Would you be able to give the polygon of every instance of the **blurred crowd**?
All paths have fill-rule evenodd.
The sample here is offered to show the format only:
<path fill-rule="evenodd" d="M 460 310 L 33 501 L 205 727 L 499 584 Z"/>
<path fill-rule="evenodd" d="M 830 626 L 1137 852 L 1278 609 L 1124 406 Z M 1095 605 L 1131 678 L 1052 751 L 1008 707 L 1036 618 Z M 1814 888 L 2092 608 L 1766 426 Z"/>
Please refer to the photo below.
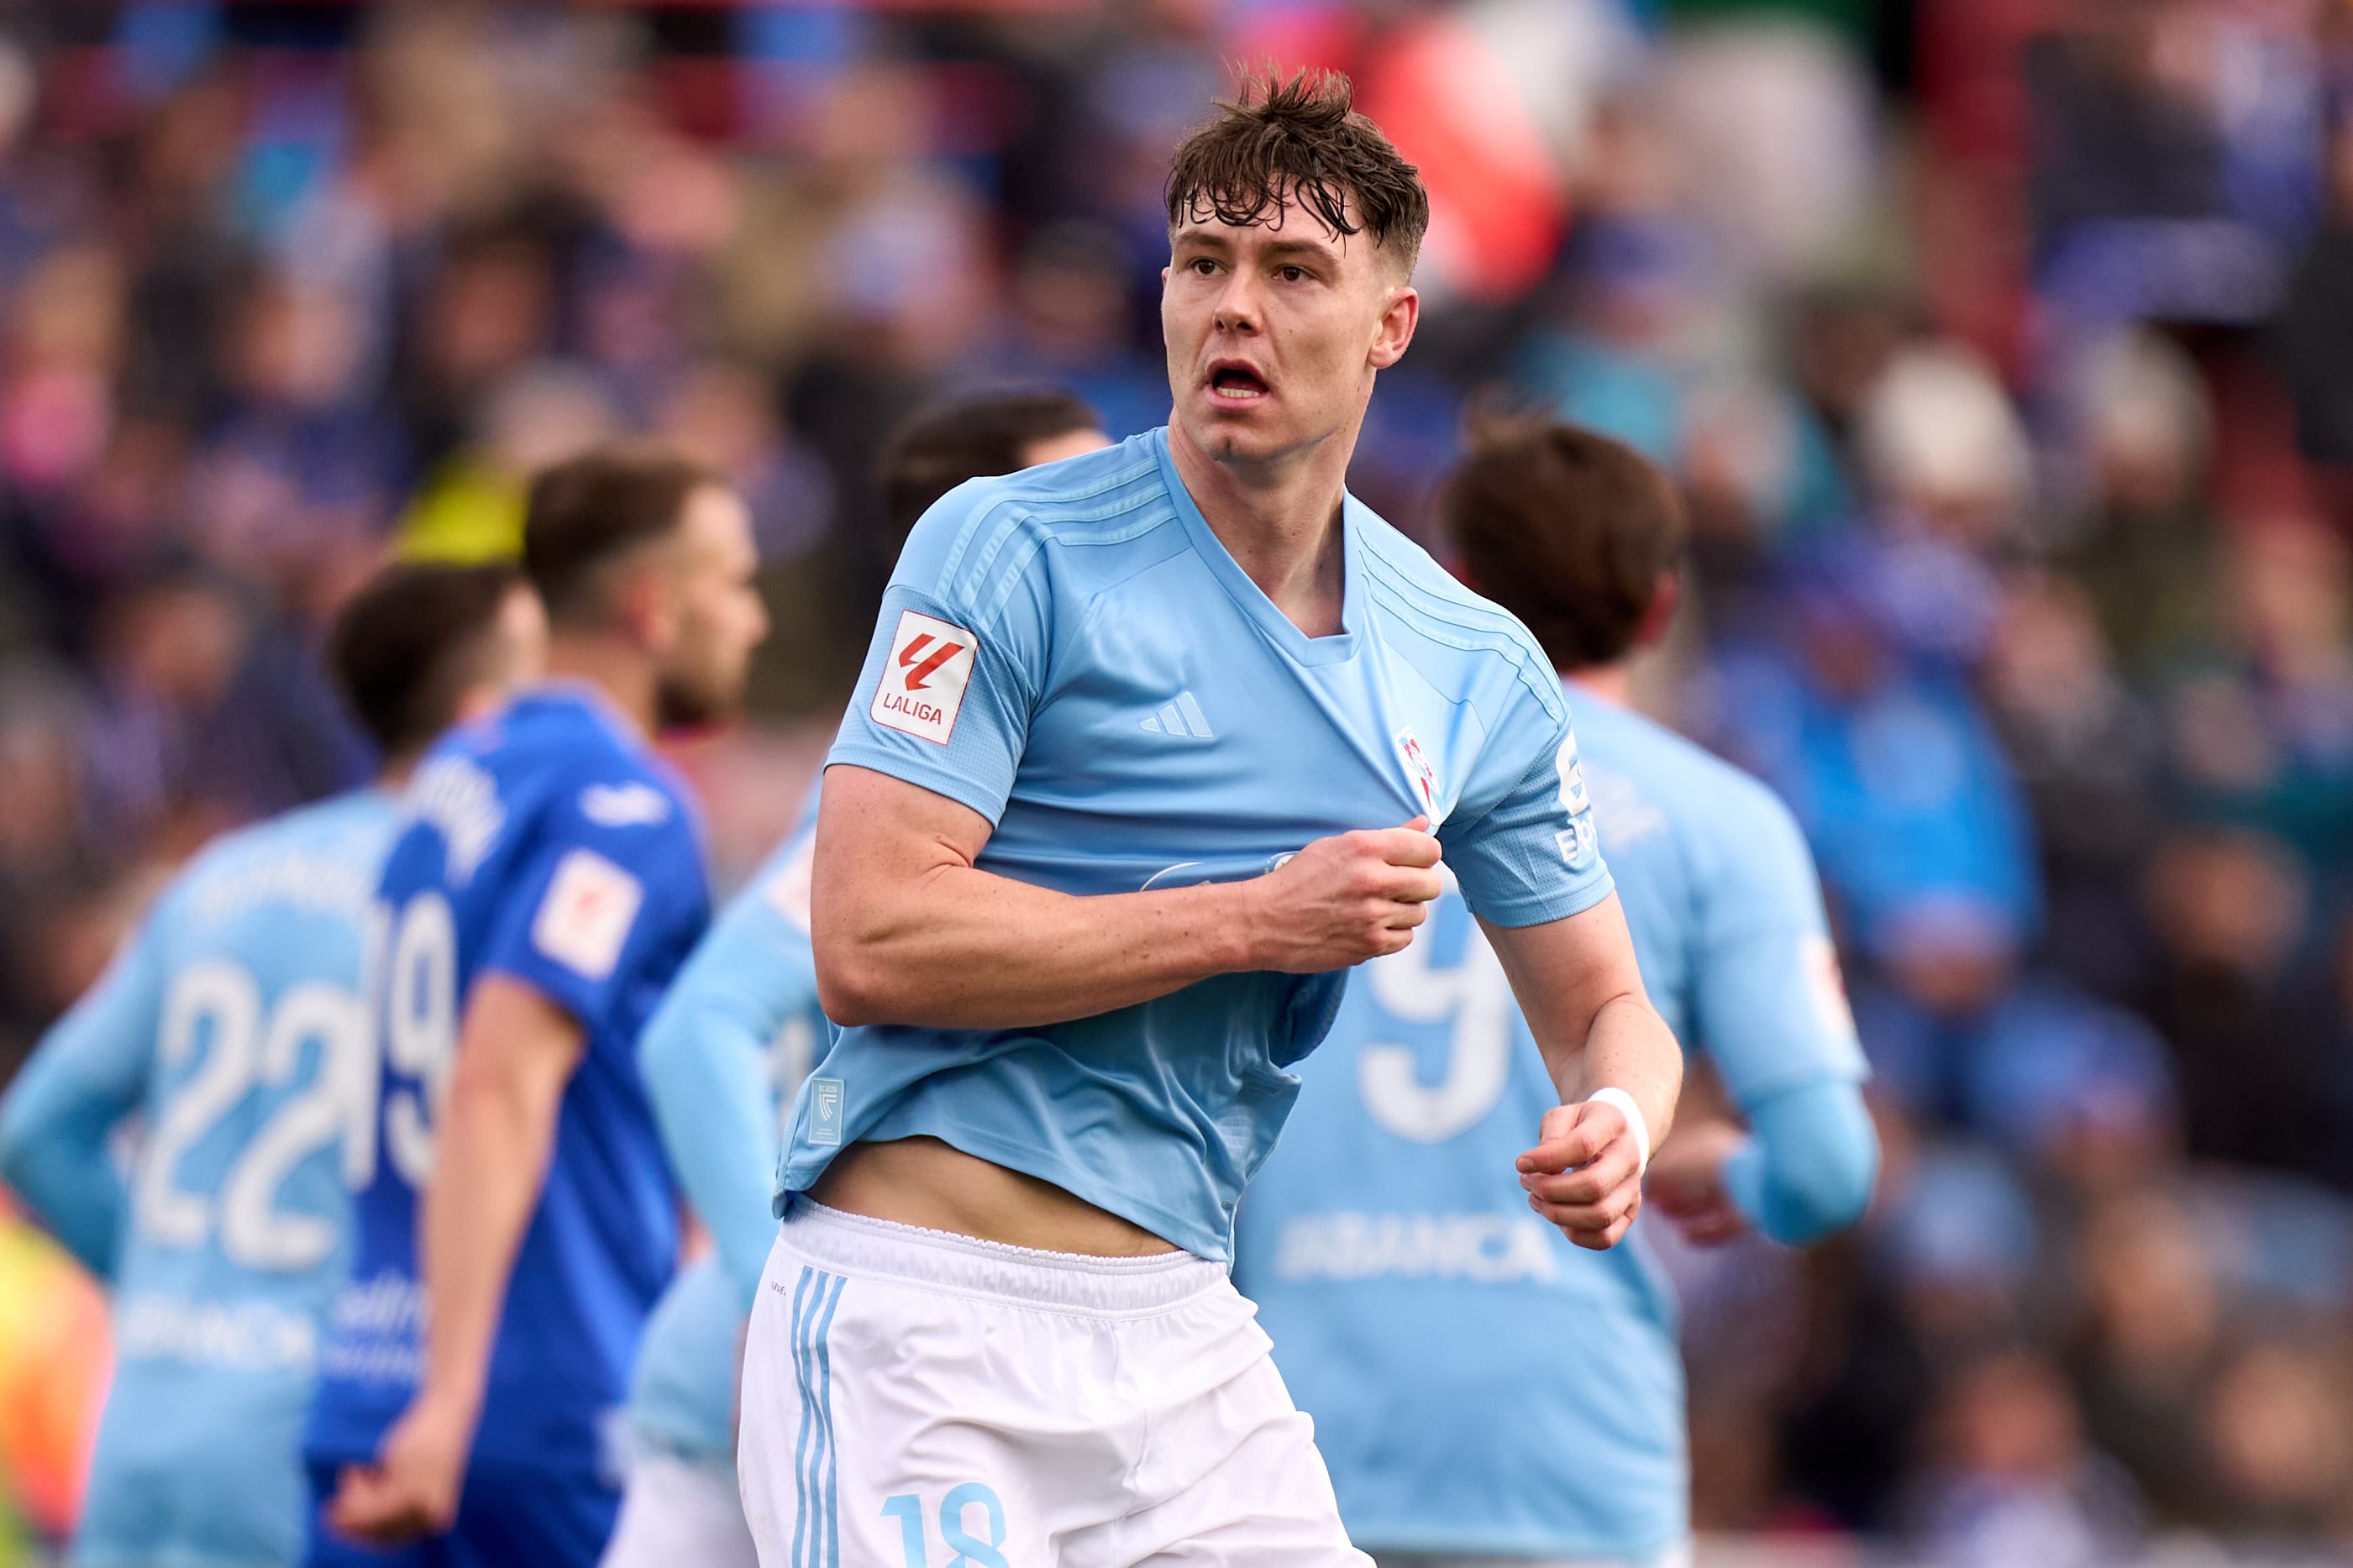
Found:
<path fill-rule="evenodd" d="M 688 742 L 681 754 L 709 795 L 723 883 L 768 847 L 839 709 L 889 563 L 871 466 L 892 423 L 944 392 L 1053 383 L 1088 396 L 1120 437 L 1166 418 L 1155 314 L 1166 153 L 1245 60 L 1342 67 L 1432 188 L 1420 339 L 1378 390 L 1353 488 L 1427 542 L 1430 489 L 1481 419 L 1543 408 L 1632 440 L 1681 477 L 1695 521 L 1688 613 L 1643 683 L 1651 706 L 1777 785 L 1809 830 L 1830 891 L 1889 1158 L 1863 1230 L 1820 1253 L 1668 1251 L 1684 1293 L 1701 1529 L 1896 1534 L 1954 1563 L 2108 1562 L 2156 1531 L 2353 1543 L 2353 19 L 2336 0 L 1145 0 L 1134 4 L 305 5 L 159 1 L 0 6 L 0 1079 L 99 968 L 157 879 L 211 832 L 359 781 L 370 761 L 316 668 L 323 620 L 385 551 L 476 559 L 513 547 L 524 475 L 611 433 L 661 436 L 733 475 L 754 507 L 776 631 L 755 678 L 756 732 Z M 36 1531 L 62 1524 L 95 1312 L 26 1237 L 0 1230 L 0 1471 Z"/>

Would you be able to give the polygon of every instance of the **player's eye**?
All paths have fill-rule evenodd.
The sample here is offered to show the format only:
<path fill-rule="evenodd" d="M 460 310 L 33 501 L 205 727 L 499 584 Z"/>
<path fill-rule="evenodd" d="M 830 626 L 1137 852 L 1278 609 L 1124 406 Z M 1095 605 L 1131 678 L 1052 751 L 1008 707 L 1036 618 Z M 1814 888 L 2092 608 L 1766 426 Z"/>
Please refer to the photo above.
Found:
<path fill-rule="evenodd" d="M 1296 282 L 1305 279 L 1309 275 L 1304 268 L 1295 265 L 1286 265 L 1278 269 L 1278 275 L 1284 282 Z"/>
<path fill-rule="evenodd" d="M 1208 258 L 1198 257 L 1187 263 L 1187 268 L 1197 276 L 1206 277 L 1213 274 L 1216 268 L 1216 263 Z"/>

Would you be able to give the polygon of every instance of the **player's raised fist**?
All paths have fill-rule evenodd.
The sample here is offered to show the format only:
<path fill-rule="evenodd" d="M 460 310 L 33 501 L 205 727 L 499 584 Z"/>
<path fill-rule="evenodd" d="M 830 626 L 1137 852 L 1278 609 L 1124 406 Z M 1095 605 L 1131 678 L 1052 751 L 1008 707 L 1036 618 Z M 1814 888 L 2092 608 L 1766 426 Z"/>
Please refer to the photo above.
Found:
<path fill-rule="evenodd" d="M 1614 1246 L 1629 1229 L 1641 1204 L 1641 1152 L 1628 1119 L 1619 1108 L 1602 1100 L 1555 1107 L 1544 1115 L 1537 1145 L 1518 1158 L 1517 1168 L 1531 1207 L 1579 1247 L 1600 1251 Z"/>
<path fill-rule="evenodd" d="M 1341 968 L 1403 949 L 1442 889 L 1440 841 L 1428 831 L 1428 818 L 1419 816 L 1398 828 L 1354 831 L 1314 841 L 1278 868 L 1251 885 L 1252 925 L 1259 968 L 1302 973 Z"/>

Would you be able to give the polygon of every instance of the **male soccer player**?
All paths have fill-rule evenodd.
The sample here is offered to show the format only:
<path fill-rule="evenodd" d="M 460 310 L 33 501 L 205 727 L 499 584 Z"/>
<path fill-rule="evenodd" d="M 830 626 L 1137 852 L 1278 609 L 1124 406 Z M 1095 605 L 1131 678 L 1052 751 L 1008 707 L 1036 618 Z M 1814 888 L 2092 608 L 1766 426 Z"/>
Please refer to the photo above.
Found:
<path fill-rule="evenodd" d="M 107 975 L 46 1037 L 0 1106 L 0 1174 L 91 1269 L 112 1286 L 117 1358 L 72 1560 L 90 1568 L 288 1564 L 300 1558 L 306 1507 L 299 1439 L 321 1333 L 347 1257 L 345 1175 L 365 1172 L 375 1070 L 364 997 L 369 903 L 398 818 L 393 792 L 436 734 L 536 673 L 545 637 L 537 601 L 510 568 L 393 567 L 364 587 L 337 619 L 327 663 L 384 758 L 375 784 L 220 837 L 166 889 Z M 126 1181 L 109 1145 L 133 1116 L 143 1119 Z"/>
<path fill-rule="evenodd" d="M 321 1510 L 309 1554 L 312 1563 L 589 1564 L 603 1552 L 619 1501 L 600 1450 L 608 1416 L 620 1403 L 646 1314 L 671 1276 L 679 1241 L 676 1199 L 634 1058 L 638 1031 L 708 919 L 698 831 L 684 787 L 649 749 L 656 726 L 719 717 L 736 705 L 750 650 L 765 631 L 748 520 L 734 494 L 698 468 L 658 452 L 594 451 L 537 477 L 528 498 L 522 564 L 550 619 L 549 682 L 443 741 L 417 769 L 377 892 L 388 932 L 378 1012 L 383 1063 L 375 1177 L 357 1194 L 353 1279 L 336 1301 L 305 1447 Z M 348 1544 L 352 1539 L 406 1547 L 389 1555 Z"/>
<path fill-rule="evenodd" d="M 1512 1004 L 1504 963 L 1451 891 L 1413 948 L 1360 969 L 1240 1226 L 1237 1280 L 1256 1300 L 1293 1397 L 1314 1416 L 1348 1529 L 1384 1563 L 1511 1559 L 1641 1567 L 1684 1560 L 1688 1531 L 1682 1385 L 1671 1299 L 1641 1240 L 1605 1254 L 1574 1250 L 1530 1215 L 1501 1163 L 1552 1091 L 1526 1019 Z M 1469 577 L 1531 626 L 1578 699 L 1580 755 L 1598 825 L 1651 994 L 1681 1040 L 1704 1047 L 1754 1129 L 1745 1135 L 1694 1121 L 1669 1141 L 1650 1170 L 1650 1201 L 1714 1240 L 1746 1224 L 1794 1246 L 1853 1222 L 1868 1200 L 1877 1145 L 1858 1089 L 1865 1070 L 1844 1005 L 1811 859 L 1789 814 L 1763 785 L 1628 709 L 1627 656 L 1664 629 L 1676 596 L 1683 521 L 1671 481 L 1628 447 L 1557 424 L 1517 431 L 1474 454 L 1451 480 L 1443 507 Z"/>
<path fill-rule="evenodd" d="M 1171 426 L 1039 471 L 962 486 L 928 511 L 900 557 L 863 677 L 825 773 L 813 872 L 814 951 L 826 1014 L 845 1028 L 797 1095 L 781 1181 L 785 1216 L 749 1328 L 738 1469 L 762 1563 L 1354 1563 L 1322 1466 L 1226 1268 L 1234 1206 L 1297 1089 L 1290 1069 L 1324 1034 L 1348 964 L 1408 945 L 1448 861 L 1510 966 L 1560 1093 L 1519 1165 L 1548 1217 L 1605 1247 L 1631 1222 L 1648 1133 L 1672 1117 L 1681 1053 L 1646 999 L 1575 771 L 1567 705 L 1531 637 L 1345 493 L 1345 471 L 1377 374 L 1407 351 L 1419 310 L 1409 274 L 1429 207 L 1416 174 L 1330 77 L 1247 91 L 1178 149 L 1168 195 L 1172 252 L 1161 308 L 1176 406 Z"/>
<path fill-rule="evenodd" d="M 631 1388 L 628 1424 L 633 1453 L 623 1505 L 603 1568 L 753 1568 L 755 1559 L 733 1472 L 735 1397 L 743 1328 L 776 1231 L 770 1201 L 780 1137 L 778 1108 L 806 1074 L 827 1027 L 818 1005 L 807 916 L 816 805 L 813 790 L 797 827 L 715 921 L 649 1024 L 638 1047 L 640 1065 L 675 1170 L 716 1244 L 713 1255 L 682 1270 L 649 1321 Z M 969 478 L 1008 473 L 1109 446 L 1093 410 L 1065 393 L 1038 392 L 965 398 L 920 414 L 885 445 L 880 473 L 889 522 L 899 540 L 938 497 Z"/>

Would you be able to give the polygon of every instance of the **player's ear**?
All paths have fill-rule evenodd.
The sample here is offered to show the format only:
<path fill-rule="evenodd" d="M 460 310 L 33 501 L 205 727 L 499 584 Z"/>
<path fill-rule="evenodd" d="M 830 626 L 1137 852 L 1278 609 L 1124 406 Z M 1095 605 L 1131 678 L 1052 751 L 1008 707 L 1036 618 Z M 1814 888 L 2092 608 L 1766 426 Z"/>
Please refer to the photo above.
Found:
<path fill-rule="evenodd" d="M 1633 646 L 1637 648 L 1651 647 L 1664 638 L 1682 599 L 1682 580 L 1679 574 L 1671 570 L 1659 573 L 1651 602 L 1644 612 L 1637 627 Z"/>
<path fill-rule="evenodd" d="M 649 651 L 665 648 L 676 637 L 679 615 L 672 574 L 653 559 L 636 562 L 616 585 L 615 613 L 617 623 L 633 643 Z"/>
<path fill-rule="evenodd" d="M 1368 359 L 1376 370 L 1388 368 L 1400 360 L 1409 345 L 1419 321 L 1419 292 L 1407 283 L 1390 287 Z"/>

